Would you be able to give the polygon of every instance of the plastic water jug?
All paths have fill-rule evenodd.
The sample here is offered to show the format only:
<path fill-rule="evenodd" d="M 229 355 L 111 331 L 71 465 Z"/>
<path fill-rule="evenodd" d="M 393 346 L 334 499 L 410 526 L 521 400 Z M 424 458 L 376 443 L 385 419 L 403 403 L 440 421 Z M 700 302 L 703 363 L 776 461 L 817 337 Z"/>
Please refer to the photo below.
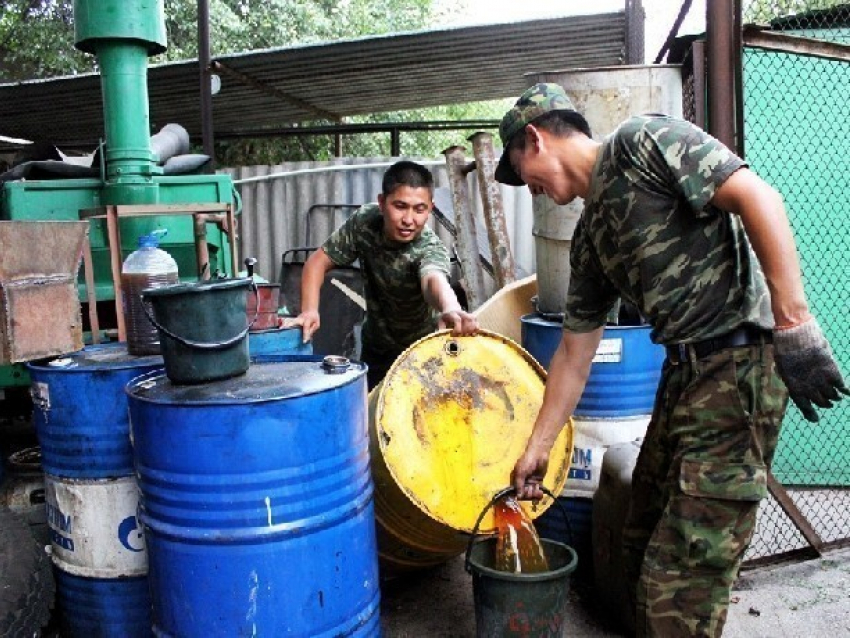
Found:
<path fill-rule="evenodd" d="M 141 292 L 146 289 L 162 287 L 179 283 L 177 262 L 165 251 L 159 248 L 159 237 L 168 231 L 160 230 L 139 237 L 137 250 L 130 254 L 123 263 L 122 272 L 123 307 L 127 333 L 127 349 L 130 354 L 138 356 L 160 354 L 159 332 L 146 316 L 144 305 L 148 303 L 142 299 Z"/>

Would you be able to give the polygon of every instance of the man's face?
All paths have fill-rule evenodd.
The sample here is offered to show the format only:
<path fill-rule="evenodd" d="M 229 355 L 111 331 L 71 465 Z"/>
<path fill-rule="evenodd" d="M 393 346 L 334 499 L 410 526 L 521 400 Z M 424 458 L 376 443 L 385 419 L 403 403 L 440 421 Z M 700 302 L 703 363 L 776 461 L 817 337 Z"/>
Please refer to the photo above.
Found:
<path fill-rule="evenodd" d="M 524 132 L 526 136 L 526 143 L 522 149 L 515 147 L 511 148 L 509 156 L 513 169 L 526 184 L 533 195 L 547 194 L 556 204 L 562 205 L 570 203 L 578 195 L 573 191 L 572 183 L 567 173 L 559 163 L 552 150 L 552 137 L 548 132 L 537 129 L 529 124 Z"/>
<path fill-rule="evenodd" d="M 384 218 L 384 233 L 388 240 L 404 243 L 409 243 L 419 236 L 427 222 L 433 206 L 432 197 L 428 188 L 420 187 L 415 188 L 403 185 L 388 195 L 378 195 L 378 203 Z"/>

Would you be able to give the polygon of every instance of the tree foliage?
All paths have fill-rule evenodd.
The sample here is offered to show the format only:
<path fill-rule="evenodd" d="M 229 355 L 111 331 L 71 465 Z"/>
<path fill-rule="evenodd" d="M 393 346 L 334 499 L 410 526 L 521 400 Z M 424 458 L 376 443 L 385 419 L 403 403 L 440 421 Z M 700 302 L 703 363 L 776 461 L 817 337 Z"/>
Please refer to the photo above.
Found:
<path fill-rule="evenodd" d="M 211 52 L 213 56 L 237 52 L 425 29 L 441 22 L 450 12 L 463 10 L 463 0 L 454 4 L 425 0 L 209 0 Z M 73 2 L 58 0 L 5 0 L 0 18 L 0 83 L 68 75 L 97 70 L 94 56 L 79 52 L 74 48 Z M 284 161 L 330 159 L 333 155 L 334 141 L 331 136 L 269 138 L 223 142 L 217 144 L 217 159 L 221 164 L 276 163 Z M 152 64 L 197 58 L 198 52 L 198 0 L 164 0 L 168 50 L 150 60 Z M 384 113 L 354 118 L 350 122 L 400 122 L 448 120 L 491 119 L 500 117 L 506 107 L 501 102 L 448 106 L 404 112 Z M 461 131 L 404 132 L 402 139 L 402 154 L 434 157 L 447 147 L 473 133 Z M 345 136 L 342 143 L 343 154 L 363 156 L 390 154 L 389 134 L 375 133 Z M 316 121 L 299 123 L 305 125 L 329 123 Z"/>
<path fill-rule="evenodd" d="M 762 23 L 768 23 L 773 19 L 811 11 L 833 8 L 846 2 L 846 0 L 745 0 L 743 10 L 745 22 Z"/>
<path fill-rule="evenodd" d="M 432 0 L 209 0 L 211 46 L 213 55 L 419 29 L 424 28 L 440 17 Z M 74 49 L 73 2 L 66 0 L 3 0 L 0 22 L 0 81 L 7 82 L 67 75 L 94 70 L 95 59 Z M 190 59 L 198 55 L 198 0 L 164 0 L 168 50 L 151 63 Z"/>
<path fill-rule="evenodd" d="M 92 57 L 73 49 L 73 3 L 69 1 L 37 0 L 4 0 L 0 14 L 0 81 L 7 82 L 67 75 L 93 69 Z"/>

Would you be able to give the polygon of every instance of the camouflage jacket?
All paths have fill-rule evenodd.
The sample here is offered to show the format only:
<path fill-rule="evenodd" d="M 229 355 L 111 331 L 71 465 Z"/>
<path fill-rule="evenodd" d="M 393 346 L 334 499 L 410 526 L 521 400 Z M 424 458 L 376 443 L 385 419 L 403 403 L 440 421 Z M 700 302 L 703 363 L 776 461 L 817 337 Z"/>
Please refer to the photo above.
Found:
<path fill-rule="evenodd" d="M 447 248 L 436 234 L 428 227 L 411 243 L 398 243 L 388 240 L 383 233 L 383 217 L 377 204 L 369 204 L 360 208 L 324 243 L 323 248 L 335 265 L 348 265 L 359 259 L 364 285 L 367 313 L 362 332 L 363 343 L 374 353 L 395 357 L 415 341 L 434 331 L 437 327 L 438 313 L 427 304 L 421 289 L 421 278 L 429 272 L 440 271 L 448 277 L 450 262 Z"/>
<path fill-rule="evenodd" d="M 584 210 L 575 231 L 571 251 L 571 274 L 564 327 L 571 332 L 587 332 L 605 324 L 606 315 L 619 297 L 636 305 L 653 327 L 653 340 L 660 343 L 692 342 L 721 335 L 746 323 L 771 328 L 773 323 L 765 280 L 738 217 L 708 204 L 718 187 L 745 163 L 714 138 L 688 122 L 664 116 L 632 116 L 604 140 L 594 168 Z"/>

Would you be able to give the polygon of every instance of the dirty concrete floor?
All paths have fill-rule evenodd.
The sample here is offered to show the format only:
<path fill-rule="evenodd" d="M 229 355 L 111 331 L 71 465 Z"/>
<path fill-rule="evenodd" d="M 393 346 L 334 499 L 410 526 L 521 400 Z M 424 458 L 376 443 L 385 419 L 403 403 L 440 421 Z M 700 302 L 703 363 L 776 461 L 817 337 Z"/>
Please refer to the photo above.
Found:
<path fill-rule="evenodd" d="M 818 559 L 742 571 L 732 597 L 724 638 L 798 638 L 802 636 L 828 636 L 835 638 L 850 636 L 850 548 L 830 552 Z M 457 557 L 441 567 L 381 584 L 383 638 L 471 638 L 475 636 L 475 619 L 471 577 L 464 570 L 463 557 Z M 574 581 L 570 590 L 565 636 L 588 638 L 621 636 L 625 634 L 604 625 L 601 619 L 603 615 L 594 609 L 592 586 Z"/>

